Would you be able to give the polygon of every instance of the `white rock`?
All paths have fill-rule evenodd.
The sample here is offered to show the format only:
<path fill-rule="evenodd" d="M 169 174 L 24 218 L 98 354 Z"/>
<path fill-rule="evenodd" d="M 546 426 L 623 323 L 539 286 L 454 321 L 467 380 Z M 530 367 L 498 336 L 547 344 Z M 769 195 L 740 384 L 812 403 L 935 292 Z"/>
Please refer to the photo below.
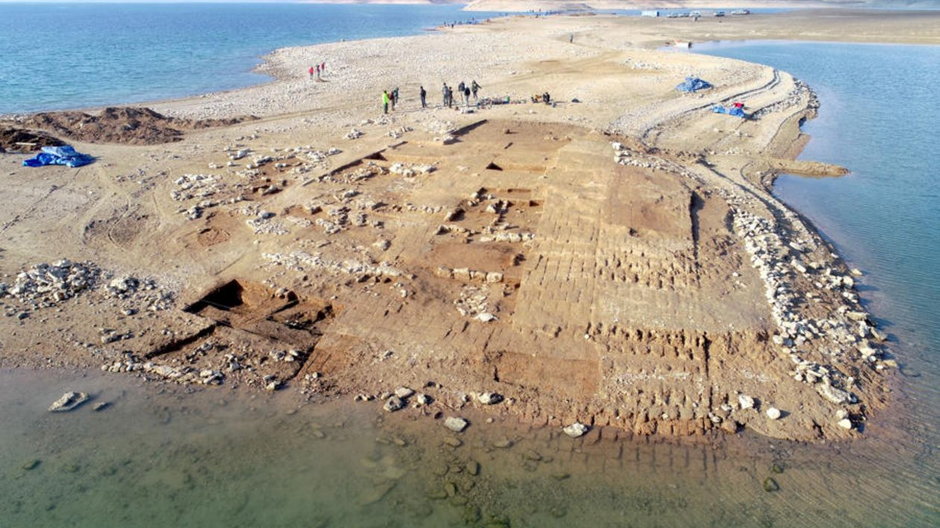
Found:
<path fill-rule="evenodd" d="M 402 399 L 407 398 L 413 395 L 415 391 L 407 387 L 398 387 L 394 392 L 397 397 Z"/>
<path fill-rule="evenodd" d="M 781 411 L 775 407 L 771 407 L 766 410 L 766 414 L 768 418 L 772 420 L 776 420 L 780 418 L 781 416 Z"/>
<path fill-rule="evenodd" d="M 567 435 L 572 438 L 577 438 L 582 436 L 588 432 L 589 427 L 579 422 L 576 422 L 564 428 L 563 427 L 563 432 Z"/>
<path fill-rule="evenodd" d="M 739 394 L 738 397 L 739 405 L 741 409 L 748 409 L 753 408 L 755 403 L 753 398 L 744 394 Z"/>
<path fill-rule="evenodd" d="M 445 427 L 454 432 L 460 432 L 464 431 L 469 424 L 465 419 L 457 417 L 449 417 L 445 419 L 444 424 Z"/>
<path fill-rule="evenodd" d="M 844 429 L 848 430 L 852 429 L 853 425 L 851 421 L 847 418 L 842 419 L 837 422 L 838 426 Z"/>
<path fill-rule="evenodd" d="M 503 400 L 503 396 L 497 393 L 485 392 L 479 394 L 477 398 L 480 403 L 486 405 L 492 405 L 498 403 Z"/>
<path fill-rule="evenodd" d="M 67 392 L 50 406 L 48 410 L 51 412 L 67 412 L 73 410 L 90 399 L 86 393 L 78 392 Z"/>
<path fill-rule="evenodd" d="M 393 412 L 399 410 L 404 407 L 405 403 L 397 396 L 393 396 L 388 398 L 383 407 L 385 411 L 389 412 Z"/>

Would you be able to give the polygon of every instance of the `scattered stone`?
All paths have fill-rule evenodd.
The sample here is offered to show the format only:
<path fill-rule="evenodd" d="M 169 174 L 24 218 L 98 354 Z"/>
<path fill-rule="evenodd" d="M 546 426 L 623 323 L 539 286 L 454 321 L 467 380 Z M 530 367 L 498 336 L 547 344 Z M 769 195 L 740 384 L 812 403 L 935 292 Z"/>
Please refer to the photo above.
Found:
<path fill-rule="evenodd" d="M 405 406 L 405 402 L 400 398 L 396 396 L 391 396 L 393 397 L 388 398 L 383 407 L 385 411 L 389 412 L 393 412 L 401 409 Z"/>
<path fill-rule="evenodd" d="M 744 394 L 739 394 L 738 399 L 740 407 L 743 410 L 753 408 L 755 404 L 755 402 L 753 398 Z"/>
<path fill-rule="evenodd" d="M 497 393 L 485 392 L 479 394 L 477 398 L 480 403 L 484 405 L 490 405 L 497 404 L 503 400 L 503 396 Z"/>
<path fill-rule="evenodd" d="M 780 418 L 782 414 L 780 410 L 774 407 L 771 407 L 766 410 L 766 414 L 768 418 L 772 420 L 776 420 Z"/>
<path fill-rule="evenodd" d="M 41 459 L 32 459 L 23 464 L 21 468 L 26 471 L 30 471 L 36 469 L 41 463 Z"/>
<path fill-rule="evenodd" d="M 458 433 L 464 431 L 468 427 L 469 423 L 465 419 L 457 417 L 447 417 L 444 422 L 444 426 L 450 430 Z"/>
<path fill-rule="evenodd" d="M 444 444 L 453 448 L 457 448 L 463 445 L 463 441 L 458 438 L 454 437 L 446 437 L 443 441 Z"/>
<path fill-rule="evenodd" d="M 765 492 L 772 492 L 779 491 L 780 488 L 779 485 L 775 479 L 771 477 L 767 477 L 763 482 L 763 488 Z"/>
<path fill-rule="evenodd" d="M 824 398 L 832 403 L 839 405 L 846 403 L 854 403 L 855 399 L 851 394 L 846 391 L 837 388 L 825 383 L 816 385 L 817 392 Z"/>
<path fill-rule="evenodd" d="M 109 407 L 110 407 L 111 403 L 109 402 L 99 402 L 93 405 L 93 410 L 97 412 L 103 411 Z"/>
<path fill-rule="evenodd" d="M 582 436 L 588 432 L 589 427 L 579 422 L 576 422 L 572 424 L 563 428 L 563 432 L 567 435 L 572 438 L 577 438 Z"/>
<path fill-rule="evenodd" d="M 405 399 L 413 395 L 415 391 L 407 387 L 402 386 L 396 389 L 394 393 L 398 398 Z"/>
<path fill-rule="evenodd" d="M 469 460 L 466 465 L 466 469 L 467 473 L 473 476 L 480 475 L 481 467 L 480 463 L 474 460 Z"/>
<path fill-rule="evenodd" d="M 847 418 L 843 418 L 837 422 L 837 425 L 842 428 L 847 430 L 851 430 L 853 427 L 851 420 Z"/>
<path fill-rule="evenodd" d="M 85 393 L 77 392 L 67 392 L 50 406 L 48 410 L 51 412 L 70 412 L 89 400 L 89 396 Z"/>

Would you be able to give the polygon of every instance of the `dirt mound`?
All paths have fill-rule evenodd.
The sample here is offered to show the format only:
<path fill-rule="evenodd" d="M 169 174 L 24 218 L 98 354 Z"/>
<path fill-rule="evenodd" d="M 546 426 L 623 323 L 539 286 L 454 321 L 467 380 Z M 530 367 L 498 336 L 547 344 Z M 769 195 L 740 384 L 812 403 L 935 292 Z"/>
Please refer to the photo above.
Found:
<path fill-rule="evenodd" d="M 227 119 L 193 120 L 168 117 L 147 108 L 119 107 L 108 107 L 97 115 L 74 111 L 37 113 L 28 117 L 20 123 L 29 127 L 45 130 L 66 138 L 93 143 L 116 143 L 138 145 L 148 145 L 180 141 L 185 131 L 231 125 L 256 118 L 252 116 Z"/>
<path fill-rule="evenodd" d="M 62 141 L 46 133 L 39 131 L 33 131 L 12 127 L 0 127 L 0 153 L 7 152 L 30 152 L 38 150 L 42 147 L 47 146 L 58 146 L 63 144 Z"/>

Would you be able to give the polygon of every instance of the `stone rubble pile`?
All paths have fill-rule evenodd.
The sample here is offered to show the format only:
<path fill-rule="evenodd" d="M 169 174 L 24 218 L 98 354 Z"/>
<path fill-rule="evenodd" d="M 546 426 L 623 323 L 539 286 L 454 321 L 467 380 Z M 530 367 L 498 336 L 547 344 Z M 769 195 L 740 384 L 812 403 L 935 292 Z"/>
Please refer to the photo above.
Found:
<path fill-rule="evenodd" d="M 155 363 L 151 361 L 140 361 L 136 356 L 126 353 L 124 359 L 100 366 L 103 372 L 117 373 L 140 372 L 154 375 L 167 380 L 183 384 L 222 385 L 226 375 L 219 370 L 207 369 L 198 369 L 187 366 L 179 367 Z"/>
<path fill-rule="evenodd" d="M 294 271 L 300 271 L 323 270 L 329 272 L 353 275 L 363 278 L 372 277 L 379 277 L 395 279 L 406 276 L 403 272 L 386 263 L 371 264 L 350 259 L 340 261 L 327 259 L 318 254 L 310 254 L 303 251 L 296 251 L 289 254 L 271 253 L 264 253 L 261 257 L 275 265 L 282 266 Z"/>
<path fill-rule="evenodd" d="M 488 304 L 489 291 L 485 286 L 481 287 L 473 286 L 465 286 L 461 291 L 458 298 L 452 301 L 458 313 L 465 317 L 475 318 L 483 322 L 489 322 L 496 319 L 495 315 L 491 313 Z"/>
<path fill-rule="evenodd" d="M 102 271 L 94 264 L 90 262 L 73 262 L 67 259 L 62 259 L 51 264 L 42 263 L 35 266 L 18 274 L 12 286 L 0 283 L 0 296 L 9 295 L 24 303 L 30 303 L 37 307 L 50 307 L 60 302 L 71 298 L 86 290 L 96 287 Z"/>
<path fill-rule="evenodd" d="M 423 173 L 425 175 L 435 171 L 436 167 L 432 165 L 409 165 L 401 163 L 393 163 L 389 169 L 391 173 L 407 177 L 413 177 Z"/>

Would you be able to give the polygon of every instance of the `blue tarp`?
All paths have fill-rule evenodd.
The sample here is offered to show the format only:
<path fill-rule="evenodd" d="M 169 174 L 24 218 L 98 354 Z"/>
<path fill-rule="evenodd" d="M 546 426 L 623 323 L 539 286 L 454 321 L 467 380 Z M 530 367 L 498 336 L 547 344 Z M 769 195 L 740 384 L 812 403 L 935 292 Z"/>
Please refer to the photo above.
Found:
<path fill-rule="evenodd" d="M 748 118 L 748 115 L 744 112 L 742 108 L 738 107 L 726 107 L 719 105 L 717 105 L 712 108 L 712 112 L 730 115 L 746 119 Z"/>
<path fill-rule="evenodd" d="M 699 90 L 712 88 L 713 86 L 709 83 L 699 78 L 690 76 L 686 78 L 684 82 L 676 86 L 676 90 L 684 92 L 695 92 Z"/>
<path fill-rule="evenodd" d="M 91 163 L 95 160 L 92 156 L 76 152 L 72 146 L 65 145 L 56 147 L 42 147 L 42 152 L 34 157 L 23 161 L 23 166 L 34 167 L 39 167 L 49 165 L 63 165 L 74 168 L 86 165 Z"/>

